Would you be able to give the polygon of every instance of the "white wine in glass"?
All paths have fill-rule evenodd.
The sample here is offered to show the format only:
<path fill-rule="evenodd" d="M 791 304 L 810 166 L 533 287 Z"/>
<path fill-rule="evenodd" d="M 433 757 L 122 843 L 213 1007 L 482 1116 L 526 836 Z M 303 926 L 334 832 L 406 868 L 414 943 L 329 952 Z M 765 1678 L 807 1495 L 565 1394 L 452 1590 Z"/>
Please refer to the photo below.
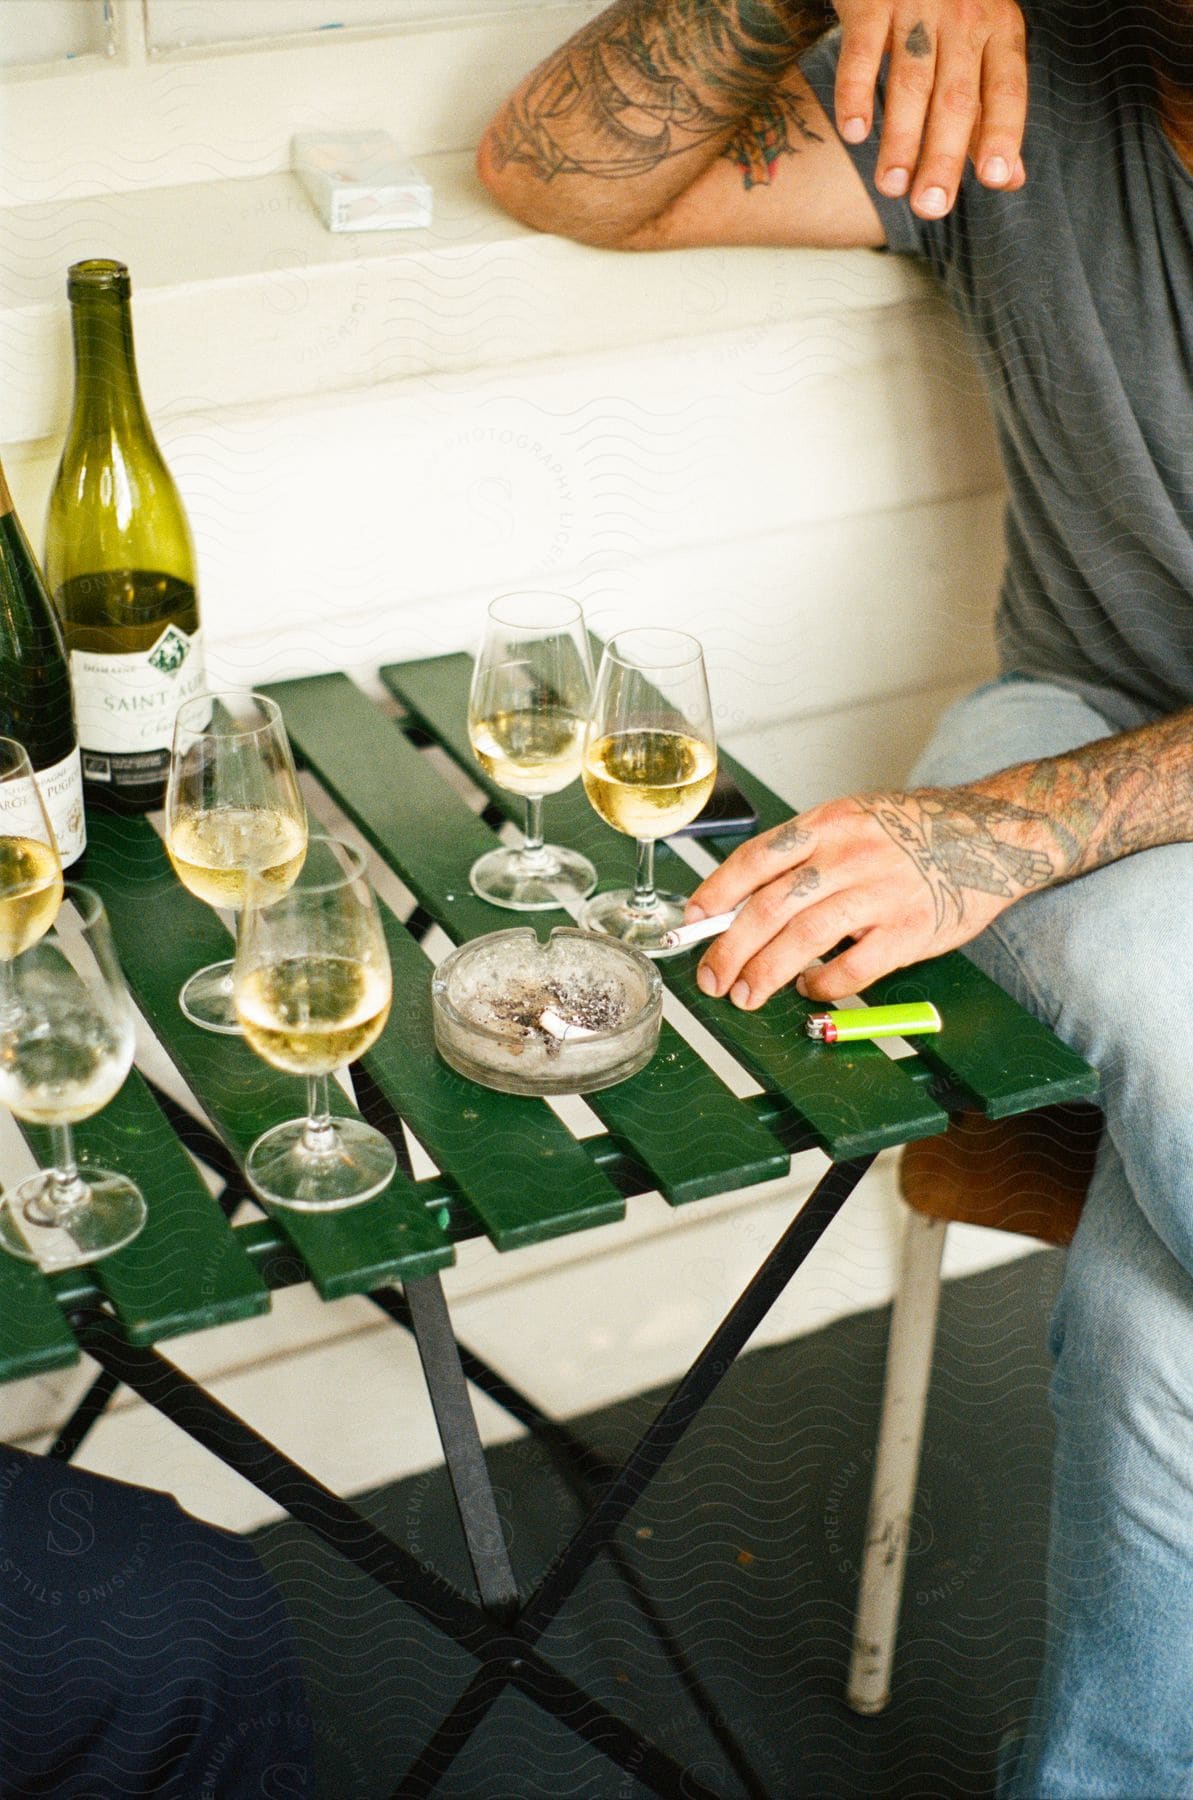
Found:
<path fill-rule="evenodd" d="M 500 847 L 476 860 L 469 874 L 473 891 L 496 906 L 519 911 L 548 910 L 580 901 L 596 887 L 596 872 L 589 860 L 571 849 L 543 842 L 542 799 L 562 789 L 580 775 L 585 725 L 592 689 L 591 663 L 582 612 L 574 600 L 548 593 L 529 592 L 506 595 L 490 604 L 485 635 L 474 669 L 469 700 L 469 737 L 475 757 L 495 785 L 526 799 L 525 843 L 519 848 Z"/>
<path fill-rule="evenodd" d="M 51 928 L 8 966 L 6 1006 L 0 1013 L 0 1101 L 24 1122 L 51 1128 L 53 1166 L 6 1194 L 0 1212 L 0 1246 L 49 1272 L 90 1263 L 130 1242 L 145 1224 L 146 1206 L 138 1186 L 119 1172 L 86 1164 L 80 1173 L 74 1155 L 71 1126 L 101 1110 L 117 1093 L 129 1071 L 134 1054 L 134 1015 L 100 897 L 82 884 L 66 884 L 63 904 Z"/>
<path fill-rule="evenodd" d="M 279 895 L 295 880 L 308 841 L 306 813 L 279 707 L 265 695 L 235 691 L 199 694 L 183 704 L 176 716 L 166 795 L 166 845 L 174 870 L 187 890 L 215 909 L 241 910 L 250 873 Z M 239 1030 L 232 993 L 232 958 L 199 970 L 186 981 L 178 999 L 184 1015 L 205 1029 L 232 1034 Z"/>
<path fill-rule="evenodd" d="M 63 878 L 57 847 L 45 804 L 25 748 L 14 739 L 0 737 L 0 963 L 8 963 L 36 941 L 52 926 L 62 898 Z M 0 971 L 0 996 L 3 989 L 3 975 Z"/>
<path fill-rule="evenodd" d="M 601 661 L 584 751 L 583 782 L 590 804 L 611 827 L 638 841 L 634 889 L 600 893 L 587 902 L 580 919 L 585 928 L 610 935 L 654 957 L 676 953 L 663 946 L 663 935 L 682 922 L 685 901 L 681 895 L 657 893 L 654 882 L 654 843 L 691 822 L 705 805 L 713 789 L 717 767 L 716 739 L 701 646 L 694 638 L 671 630 L 636 629 L 620 633 L 607 645 Z"/>
<path fill-rule="evenodd" d="M 357 1117 L 332 1117 L 328 1099 L 327 1076 L 363 1054 L 379 1037 L 391 1009 L 392 981 L 388 949 L 361 853 L 351 845 L 320 834 L 310 839 L 303 865 L 286 891 L 278 897 L 264 872 L 250 876 L 235 962 L 234 991 L 236 1008 L 247 1043 L 270 1066 L 307 1078 L 307 1115 L 272 1128 L 254 1142 L 245 1164 L 247 1180 L 261 1200 L 302 1211 L 331 1211 L 355 1205 L 375 1196 L 390 1182 L 398 1162 L 390 1140 Z"/>

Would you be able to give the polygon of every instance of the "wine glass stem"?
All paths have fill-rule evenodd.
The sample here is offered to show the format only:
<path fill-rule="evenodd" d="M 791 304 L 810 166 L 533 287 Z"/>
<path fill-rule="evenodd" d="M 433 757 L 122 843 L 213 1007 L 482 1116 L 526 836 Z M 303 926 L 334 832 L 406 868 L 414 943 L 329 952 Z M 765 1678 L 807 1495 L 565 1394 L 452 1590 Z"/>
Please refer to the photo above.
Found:
<path fill-rule="evenodd" d="M 638 840 L 636 846 L 636 864 L 634 888 L 631 905 L 635 911 L 654 912 L 658 904 L 655 887 L 654 868 L 655 840 Z"/>
<path fill-rule="evenodd" d="M 0 1023 L 13 1023 L 19 1015 L 19 1007 L 17 1002 L 9 958 L 0 958 Z"/>
<path fill-rule="evenodd" d="M 526 816 L 521 860 L 525 867 L 541 867 L 547 860 L 544 848 L 543 795 L 526 796 Z"/>
<path fill-rule="evenodd" d="M 34 1200 L 30 1201 L 26 1210 L 34 1222 L 45 1225 L 65 1225 L 87 1199 L 88 1189 L 79 1174 L 75 1158 L 72 1132 L 69 1123 L 51 1125 L 51 1144 L 52 1166 L 47 1172 L 46 1184 Z"/>
<path fill-rule="evenodd" d="M 312 1155 L 328 1155 L 334 1147 L 336 1134 L 331 1119 L 329 1101 L 328 1079 L 327 1075 L 307 1076 L 307 1113 L 302 1142 L 304 1151 Z"/>

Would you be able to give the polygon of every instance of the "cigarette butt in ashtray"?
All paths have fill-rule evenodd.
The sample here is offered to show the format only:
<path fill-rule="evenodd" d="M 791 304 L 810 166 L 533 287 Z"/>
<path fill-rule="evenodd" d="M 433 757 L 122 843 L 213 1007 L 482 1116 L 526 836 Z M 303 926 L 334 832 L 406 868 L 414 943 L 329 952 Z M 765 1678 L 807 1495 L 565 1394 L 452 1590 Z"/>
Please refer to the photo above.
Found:
<path fill-rule="evenodd" d="M 538 1026 L 552 1037 L 561 1040 L 565 1038 L 588 1038 L 597 1034 L 586 1026 L 569 1022 L 552 1009 L 548 1008 L 539 1013 Z"/>

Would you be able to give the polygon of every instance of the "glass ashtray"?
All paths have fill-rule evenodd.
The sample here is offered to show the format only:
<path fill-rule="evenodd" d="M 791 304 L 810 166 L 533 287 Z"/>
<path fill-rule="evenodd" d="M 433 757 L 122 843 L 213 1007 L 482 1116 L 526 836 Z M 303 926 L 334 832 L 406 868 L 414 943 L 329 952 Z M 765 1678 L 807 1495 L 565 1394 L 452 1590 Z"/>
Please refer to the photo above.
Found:
<path fill-rule="evenodd" d="M 438 1053 L 453 1069 L 484 1086 L 519 1095 L 582 1094 L 609 1087 L 642 1069 L 655 1052 L 661 1023 L 662 983 L 652 963 L 642 954 L 615 941 L 568 927 L 555 928 L 544 943 L 529 926 L 495 932 L 456 948 L 435 971 L 432 982 L 433 1028 Z"/>

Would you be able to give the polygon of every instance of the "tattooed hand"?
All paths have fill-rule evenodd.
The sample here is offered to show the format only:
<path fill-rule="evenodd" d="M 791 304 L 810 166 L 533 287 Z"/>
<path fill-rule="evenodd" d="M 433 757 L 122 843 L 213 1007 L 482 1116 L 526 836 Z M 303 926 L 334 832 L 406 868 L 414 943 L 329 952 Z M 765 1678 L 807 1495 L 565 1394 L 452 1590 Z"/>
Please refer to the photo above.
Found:
<path fill-rule="evenodd" d="M 895 968 L 950 950 L 974 937 L 1011 902 L 1067 873 L 1047 816 L 975 788 L 863 794 L 823 804 L 740 847 L 697 889 L 686 916 L 694 918 L 729 910 L 749 897 L 735 924 L 711 945 L 698 968 L 698 983 L 706 994 L 727 995 L 738 1007 L 757 1008 L 782 986 L 803 975 L 801 990 L 817 1000 L 836 1000 L 855 992 Z M 821 968 L 808 967 L 847 938 L 854 942 Z"/>
<path fill-rule="evenodd" d="M 862 143 L 872 127 L 874 89 L 882 55 L 890 56 L 882 135 L 876 176 L 878 188 L 891 198 L 911 194 L 912 209 L 927 220 L 942 217 L 953 206 L 968 154 L 982 183 L 1009 192 L 1022 186 L 1026 178 L 1020 154 L 1027 106 L 1026 52 L 1023 16 L 1012 0 L 916 0 L 911 8 L 884 0 L 834 0 L 844 33 L 834 96 L 837 126 L 846 142 Z"/>

